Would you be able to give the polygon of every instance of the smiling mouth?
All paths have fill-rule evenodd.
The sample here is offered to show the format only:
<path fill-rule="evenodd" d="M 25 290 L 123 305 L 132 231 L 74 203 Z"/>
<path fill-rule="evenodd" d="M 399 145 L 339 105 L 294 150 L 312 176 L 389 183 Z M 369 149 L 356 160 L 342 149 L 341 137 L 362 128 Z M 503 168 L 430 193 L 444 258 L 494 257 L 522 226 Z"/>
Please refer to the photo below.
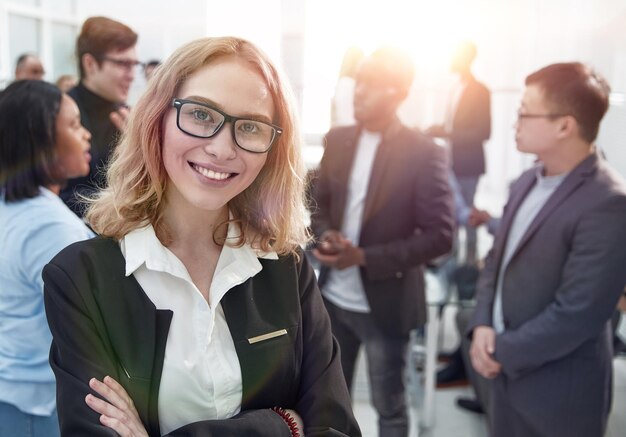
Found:
<path fill-rule="evenodd" d="M 206 177 L 210 179 L 217 180 L 225 180 L 232 177 L 236 176 L 236 173 L 227 173 L 217 172 L 200 166 L 195 164 L 191 164 L 191 167 L 197 172 Z"/>

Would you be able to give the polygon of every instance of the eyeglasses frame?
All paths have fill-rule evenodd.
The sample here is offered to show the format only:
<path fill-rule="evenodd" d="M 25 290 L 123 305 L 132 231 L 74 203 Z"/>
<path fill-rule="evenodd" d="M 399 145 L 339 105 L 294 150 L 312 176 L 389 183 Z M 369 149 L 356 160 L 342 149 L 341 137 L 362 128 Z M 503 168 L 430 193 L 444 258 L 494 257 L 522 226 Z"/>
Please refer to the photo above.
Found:
<path fill-rule="evenodd" d="M 96 58 L 100 61 L 107 61 L 112 63 L 117 66 L 125 69 L 129 71 L 136 67 L 145 68 L 145 63 L 138 61 L 133 61 L 113 58 L 105 55 L 106 56 L 100 56 Z"/>
<path fill-rule="evenodd" d="M 519 120 L 524 119 L 545 118 L 555 119 L 556 118 L 569 116 L 572 114 L 556 113 L 541 114 L 525 113 L 521 113 L 519 110 L 517 113 L 517 119 Z"/>
<path fill-rule="evenodd" d="M 187 135 L 197 138 L 210 138 L 218 134 L 227 123 L 231 123 L 231 136 L 235 144 L 240 148 L 250 153 L 255 153 L 260 154 L 269 152 L 277 139 L 283 132 L 282 128 L 276 125 L 248 117 L 238 117 L 232 116 L 208 104 L 187 99 L 173 98 L 172 101 L 171 106 L 177 110 L 176 123 L 179 130 Z M 219 126 L 215 129 L 213 133 L 207 136 L 196 135 L 186 131 L 180 125 L 180 110 L 184 103 L 190 103 L 208 108 L 218 113 L 224 117 L 224 119 Z M 263 151 L 255 151 L 247 149 L 241 146 L 237 141 L 235 133 L 235 122 L 239 120 L 247 120 L 265 124 L 273 128 L 274 134 L 267 149 Z"/>

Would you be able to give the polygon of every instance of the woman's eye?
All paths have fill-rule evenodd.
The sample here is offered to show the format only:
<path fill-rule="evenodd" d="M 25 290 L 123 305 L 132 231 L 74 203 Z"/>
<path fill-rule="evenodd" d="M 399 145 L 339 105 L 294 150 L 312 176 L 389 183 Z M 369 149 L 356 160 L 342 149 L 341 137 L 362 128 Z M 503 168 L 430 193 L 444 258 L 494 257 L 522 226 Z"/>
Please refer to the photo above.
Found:
<path fill-rule="evenodd" d="M 192 111 L 192 115 L 196 120 L 203 121 L 209 121 L 210 119 L 210 114 L 206 111 L 205 111 L 197 109 Z"/>
<path fill-rule="evenodd" d="M 250 122 L 245 122 L 241 124 L 240 128 L 243 132 L 247 134 L 251 134 L 256 133 L 259 129 L 256 123 Z"/>

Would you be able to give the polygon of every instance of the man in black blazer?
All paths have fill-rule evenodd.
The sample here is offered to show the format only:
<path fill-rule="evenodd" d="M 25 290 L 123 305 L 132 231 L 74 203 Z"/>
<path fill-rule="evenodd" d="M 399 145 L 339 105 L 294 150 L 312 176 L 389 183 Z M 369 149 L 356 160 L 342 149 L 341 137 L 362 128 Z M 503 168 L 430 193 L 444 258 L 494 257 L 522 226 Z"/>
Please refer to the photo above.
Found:
<path fill-rule="evenodd" d="M 333 332 L 341 345 L 341 360 L 347 383 L 351 386 L 356 357 L 361 344 L 365 346 L 373 403 L 379 415 L 379 433 L 385 436 L 407 436 L 408 430 L 403 374 L 410 330 L 423 326 L 426 316 L 423 269 L 424 263 L 450 250 L 453 232 L 452 199 L 448 182 L 448 165 L 444 150 L 435 145 L 429 138 L 404 126 L 396 116 L 396 108 L 406 98 L 414 73 L 410 60 L 400 51 L 385 47 L 364 60 L 357 73 L 354 102 L 357 125 L 332 129 L 326 136 L 326 147 L 313 188 L 312 228 L 319 243 L 314 253 L 321 263 L 320 284 L 331 319 Z"/>
<path fill-rule="evenodd" d="M 439 125 L 433 126 L 427 130 L 428 135 L 447 139 L 451 150 L 452 168 L 465 202 L 471 207 L 474 203 L 474 199 L 480 176 L 485 173 L 485 156 L 483 148 L 485 141 L 489 139 L 491 132 L 491 118 L 490 91 L 485 85 L 477 80 L 472 73 L 471 66 L 477 54 L 476 46 L 471 42 L 464 42 L 457 47 L 450 67 L 452 72 L 458 75 L 458 79 L 451 91 L 446 110 L 445 119 L 445 125 Z M 476 228 L 466 226 L 466 260 L 471 263 L 476 262 Z"/>
<path fill-rule="evenodd" d="M 516 126 L 516 140 L 519 151 L 535 154 L 540 162 L 520 177 L 512 186 L 493 248 L 479 280 L 476 309 L 467 331 L 473 338 L 470 353 L 473 366 L 483 376 L 491 379 L 490 425 L 493 437 L 577 437 L 600 437 L 604 435 L 612 394 L 612 332 L 610 320 L 626 282 L 626 184 L 594 148 L 600 122 L 608 107 L 609 87 L 603 79 L 580 63 L 551 64 L 528 76 Z"/>

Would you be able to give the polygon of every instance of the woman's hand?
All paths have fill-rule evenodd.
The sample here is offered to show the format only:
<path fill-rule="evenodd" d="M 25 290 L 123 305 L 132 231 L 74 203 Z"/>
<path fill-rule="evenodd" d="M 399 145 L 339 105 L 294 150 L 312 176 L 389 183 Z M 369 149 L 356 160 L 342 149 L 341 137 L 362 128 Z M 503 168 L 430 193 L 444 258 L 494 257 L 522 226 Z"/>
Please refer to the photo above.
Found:
<path fill-rule="evenodd" d="M 86 396 L 85 401 L 90 408 L 100 414 L 100 422 L 107 427 L 111 428 L 123 437 L 149 437 L 139 416 L 132 400 L 123 387 L 111 377 L 106 376 L 102 382 L 93 377 L 89 382 L 89 386 L 96 392 L 102 396 L 105 400 L 100 399 L 90 394 Z"/>

